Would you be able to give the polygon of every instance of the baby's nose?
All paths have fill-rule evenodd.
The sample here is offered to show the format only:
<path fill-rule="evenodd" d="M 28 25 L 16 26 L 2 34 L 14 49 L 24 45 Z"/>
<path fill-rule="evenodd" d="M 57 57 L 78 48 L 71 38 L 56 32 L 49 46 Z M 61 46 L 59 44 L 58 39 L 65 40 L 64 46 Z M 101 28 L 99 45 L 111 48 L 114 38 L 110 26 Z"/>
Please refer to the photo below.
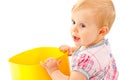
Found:
<path fill-rule="evenodd" d="M 78 33 L 78 29 L 77 26 L 74 26 L 72 30 L 74 34 L 75 33 Z"/>

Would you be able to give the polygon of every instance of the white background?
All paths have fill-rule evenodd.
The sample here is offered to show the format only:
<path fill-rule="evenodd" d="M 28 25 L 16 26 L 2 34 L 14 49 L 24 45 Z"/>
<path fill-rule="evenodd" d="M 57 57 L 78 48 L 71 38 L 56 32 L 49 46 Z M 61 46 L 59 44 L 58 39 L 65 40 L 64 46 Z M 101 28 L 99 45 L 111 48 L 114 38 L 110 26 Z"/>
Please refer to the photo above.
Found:
<path fill-rule="evenodd" d="M 71 13 L 70 11 L 73 5 L 76 0 L 0 0 L 0 80 L 11 80 L 11 77 L 9 68 L 8 59 L 18 53 L 28 50 L 32 48 L 44 46 L 54 46 L 58 47 L 62 44 L 66 44 L 73 45 L 72 40 L 70 35 L 71 21 Z M 111 44 L 111 45 L 114 57 L 116 58 L 118 68 L 120 69 L 120 65 L 118 65 L 120 60 L 119 56 L 120 52 L 120 35 L 120 28 L 119 24 L 120 20 L 120 11 L 119 7 L 120 7 L 118 0 L 114 0 L 113 2 L 114 2 L 116 10 L 116 15 L 117 13 L 116 19 L 110 32 L 108 36 L 107 34 L 107 39 L 108 37 Z"/>

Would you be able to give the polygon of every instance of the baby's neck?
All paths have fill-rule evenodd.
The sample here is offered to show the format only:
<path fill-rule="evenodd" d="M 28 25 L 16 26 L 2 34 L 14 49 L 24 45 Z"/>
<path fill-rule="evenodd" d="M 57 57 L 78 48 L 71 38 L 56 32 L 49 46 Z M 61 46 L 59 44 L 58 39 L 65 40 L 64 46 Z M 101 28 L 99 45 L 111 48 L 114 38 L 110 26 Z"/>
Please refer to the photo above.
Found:
<path fill-rule="evenodd" d="M 80 50 L 83 50 L 92 46 L 100 44 L 105 40 L 103 39 L 101 40 L 97 43 L 93 45 L 89 46 L 82 46 L 81 45 Z"/>

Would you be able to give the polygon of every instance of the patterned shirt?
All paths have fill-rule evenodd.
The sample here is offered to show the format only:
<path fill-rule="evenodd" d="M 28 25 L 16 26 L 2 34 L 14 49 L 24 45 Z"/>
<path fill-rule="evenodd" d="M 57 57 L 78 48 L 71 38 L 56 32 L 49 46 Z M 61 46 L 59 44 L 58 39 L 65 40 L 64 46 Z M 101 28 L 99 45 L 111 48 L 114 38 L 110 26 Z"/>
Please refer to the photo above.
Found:
<path fill-rule="evenodd" d="M 83 50 L 80 50 L 80 48 L 73 53 L 72 58 L 72 63 L 71 61 L 72 65 L 71 63 L 72 66 L 72 70 L 80 72 L 84 74 L 88 79 L 89 80 L 117 80 L 118 76 L 118 73 L 115 61 L 113 55 L 112 57 L 110 46 L 108 40 L 104 40 L 102 43 L 95 45 Z"/>

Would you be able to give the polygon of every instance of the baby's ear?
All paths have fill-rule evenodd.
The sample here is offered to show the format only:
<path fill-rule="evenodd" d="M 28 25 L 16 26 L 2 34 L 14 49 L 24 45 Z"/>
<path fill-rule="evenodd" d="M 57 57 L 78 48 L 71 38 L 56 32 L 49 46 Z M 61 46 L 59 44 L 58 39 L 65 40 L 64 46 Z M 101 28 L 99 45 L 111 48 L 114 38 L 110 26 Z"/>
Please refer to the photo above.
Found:
<path fill-rule="evenodd" d="M 99 35 L 104 36 L 109 32 L 109 30 L 108 26 L 104 26 L 100 28 L 99 31 Z"/>

